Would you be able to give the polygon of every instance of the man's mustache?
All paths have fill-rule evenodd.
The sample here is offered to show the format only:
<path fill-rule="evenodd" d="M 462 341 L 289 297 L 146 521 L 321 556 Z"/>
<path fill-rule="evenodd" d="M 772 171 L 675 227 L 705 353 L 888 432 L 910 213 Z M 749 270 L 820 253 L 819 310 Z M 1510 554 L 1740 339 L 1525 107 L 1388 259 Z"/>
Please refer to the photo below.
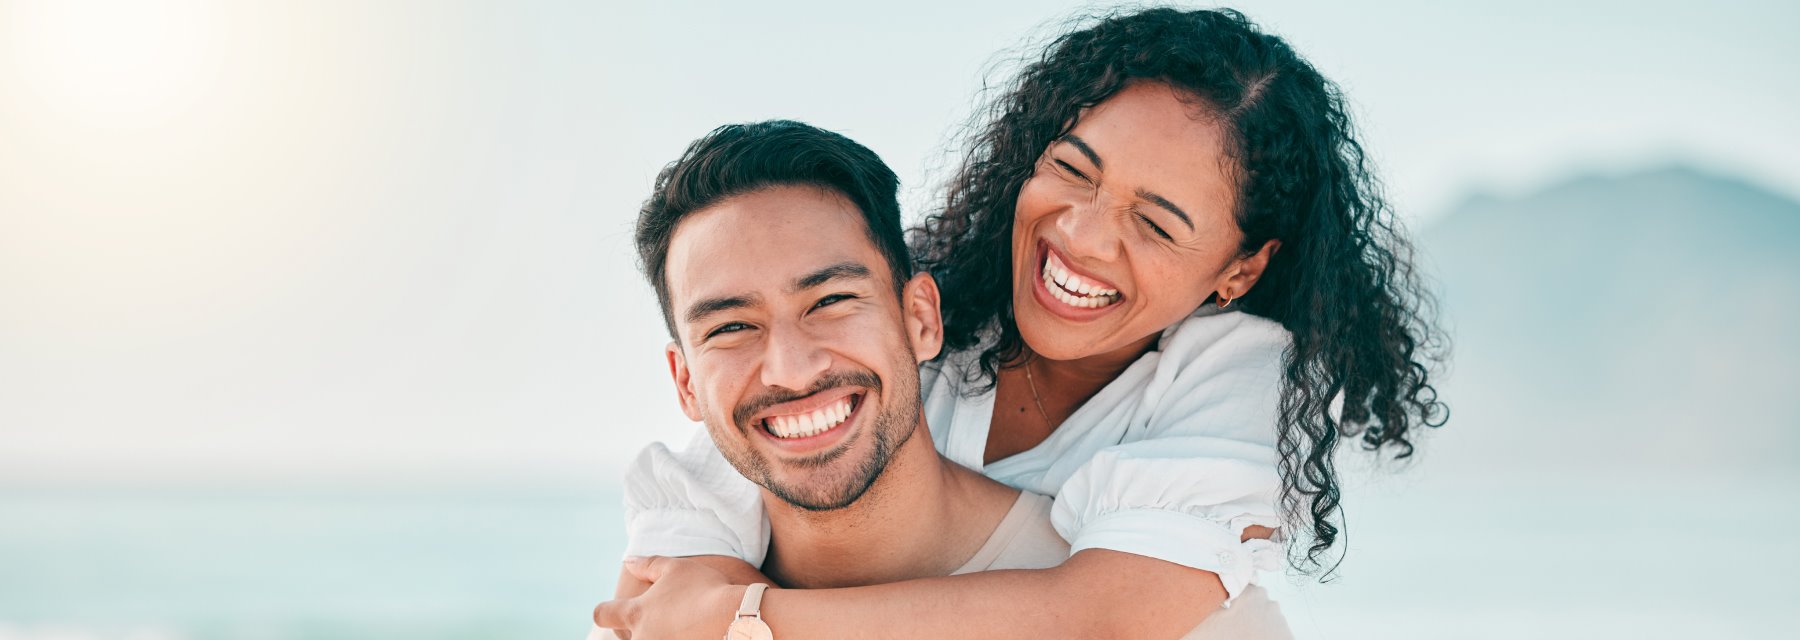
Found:
<path fill-rule="evenodd" d="M 733 410 L 733 422 L 743 428 L 748 428 L 747 422 L 753 414 L 775 405 L 805 398 L 830 389 L 846 386 L 860 387 L 872 390 L 879 391 L 882 387 L 880 380 L 872 371 L 837 371 L 829 372 L 819 378 L 804 391 L 794 391 L 772 390 L 753 397 L 740 404 Z"/>

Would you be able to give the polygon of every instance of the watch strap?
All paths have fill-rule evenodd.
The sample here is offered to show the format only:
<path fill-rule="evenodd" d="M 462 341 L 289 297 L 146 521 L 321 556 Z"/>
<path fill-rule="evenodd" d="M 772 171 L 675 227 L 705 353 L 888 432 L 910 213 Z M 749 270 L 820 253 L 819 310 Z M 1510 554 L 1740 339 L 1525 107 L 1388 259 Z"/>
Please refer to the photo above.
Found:
<path fill-rule="evenodd" d="M 760 605 L 763 594 L 769 585 L 765 583 L 756 583 L 748 586 L 743 599 L 737 612 L 737 616 L 755 616 L 760 617 Z"/>

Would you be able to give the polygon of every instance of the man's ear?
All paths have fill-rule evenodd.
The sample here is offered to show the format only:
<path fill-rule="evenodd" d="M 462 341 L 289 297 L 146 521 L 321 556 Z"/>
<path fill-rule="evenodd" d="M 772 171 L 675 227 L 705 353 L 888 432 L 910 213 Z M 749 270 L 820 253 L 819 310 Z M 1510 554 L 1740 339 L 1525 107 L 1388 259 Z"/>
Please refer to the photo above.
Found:
<path fill-rule="evenodd" d="M 902 309 L 907 336 L 918 362 L 922 363 L 936 357 L 941 350 L 943 342 L 943 326 L 940 312 L 941 298 L 935 279 L 927 273 L 922 272 L 913 276 L 904 286 L 901 297 Z"/>
<path fill-rule="evenodd" d="M 1256 253 L 1238 260 L 1228 268 L 1217 292 L 1224 297 L 1232 299 L 1240 298 L 1247 294 L 1265 271 L 1270 261 L 1281 246 L 1281 242 L 1275 238 L 1266 242 Z"/>
<path fill-rule="evenodd" d="M 679 402 L 683 412 L 690 420 L 700 423 L 703 419 L 698 406 L 692 383 L 690 372 L 685 361 L 685 355 L 679 343 L 672 340 L 666 347 L 666 355 L 669 363 L 671 375 L 677 389 Z"/>

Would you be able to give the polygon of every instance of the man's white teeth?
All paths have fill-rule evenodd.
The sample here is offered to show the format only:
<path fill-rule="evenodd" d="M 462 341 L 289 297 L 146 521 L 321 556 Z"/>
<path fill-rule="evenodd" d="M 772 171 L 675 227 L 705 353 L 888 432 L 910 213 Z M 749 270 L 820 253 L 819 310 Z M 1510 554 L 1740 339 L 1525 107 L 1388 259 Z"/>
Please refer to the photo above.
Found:
<path fill-rule="evenodd" d="M 1047 288 L 1056 299 L 1068 305 L 1083 308 L 1096 308 L 1108 305 L 1117 300 L 1119 292 L 1085 279 L 1069 271 L 1056 254 L 1052 252 L 1048 256 L 1043 269 L 1043 278 Z"/>
<path fill-rule="evenodd" d="M 769 417 L 765 422 L 770 432 L 778 437 L 785 438 L 798 438 L 811 436 L 830 429 L 842 423 L 851 413 L 852 396 L 845 396 L 837 401 L 806 414 Z"/>

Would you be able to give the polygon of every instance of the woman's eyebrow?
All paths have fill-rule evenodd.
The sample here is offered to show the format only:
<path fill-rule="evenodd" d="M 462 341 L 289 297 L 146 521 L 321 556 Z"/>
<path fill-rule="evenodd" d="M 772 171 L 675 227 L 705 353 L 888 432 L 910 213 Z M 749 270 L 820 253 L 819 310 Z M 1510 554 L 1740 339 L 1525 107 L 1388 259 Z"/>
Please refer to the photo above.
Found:
<path fill-rule="evenodd" d="M 1094 164 L 1096 168 L 1103 170 L 1104 164 L 1099 155 L 1083 140 L 1074 134 L 1070 133 L 1063 136 L 1061 140 L 1070 144 L 1075 147 Z"/>
<path fill-rule="evenodd" d="M 1136 195 L 1149 201 L 1167 210 L 1179 218 L 1191 231 L 1194 230 L 1194 226 L 1189 216 L 1181 209 L 1168 200 L 1157 194 L 1140 188 L 1136 191 Z"/>

